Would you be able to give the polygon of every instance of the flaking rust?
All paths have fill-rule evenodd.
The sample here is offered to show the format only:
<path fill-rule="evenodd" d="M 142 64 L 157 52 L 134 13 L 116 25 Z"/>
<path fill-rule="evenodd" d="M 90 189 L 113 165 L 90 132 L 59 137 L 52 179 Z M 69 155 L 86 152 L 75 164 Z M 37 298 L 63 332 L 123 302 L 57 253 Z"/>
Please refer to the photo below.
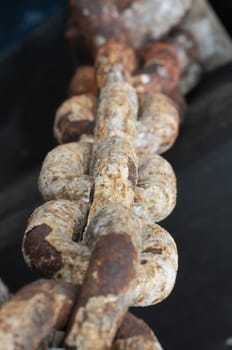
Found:
<path fill-rule="evenodd" d="M 108 15 L 110 6 L 113 5 L 111 13 L 113 14 L 115 26 L 119 29 L 109 37 L 125 43 L 130 43 L 134 48 L 139 49 L 145 44 L 151 41 L 163 40 L 175 28 L 188 31 L 194 38 L 199 53 L 197 61 L 193 61 L 182 77 L 181 89 L 183 93 L 187 93 L 196 85 L 200 78 L 202 70 L 205 71 L 212 70 L 219 66 L 232 61 L 232 43 L 230 38 L 219 19 L 209 4 L 207 0 L 144 0 L 142 1 L 117 1 L 116 6 L 111 2 L 107 2 L 104 7 L 101 1 L 94 2 L 97 9 L 101 8 L 106 15 L 103 21 L 101 11 L 94 20 L 96 28 L 100 30 L 103 35 L 98 37 L 98 45 L 93 43 L 88 46 L 95 50 L 109 39 L 107 27 L 108 23 L 106 19 Z M 87 14 L 79 22 L 72 19 L 72 23 L 69 31 L 69 35 L 71 46 L 75 46 L 77 42 L 88 43 L 86 35 L 91 32 L 91 15 L 88 11 L 89 1 L 84 7 L 84 2 L 73 1 L 70 1 L 74 14 L 81 12 Z M 83 40 L 82 32 L 84 32 L 85 40 Z"/>
<path fill-rule="evenodd" d="M 0 310 L 0 338 L 7 349 L 34 350 L 52 329 L 66 326 L 65 345 L 67 349 L 96 350 L 161 350 L 161 346 L 152 332 L 144 323 L 127 312 L 129 306 L 145 306 L 159 303 L 171 293 L 175 282 L 178 265 L 178 257 L 176 245 L 169 233 L 155 223 L 166 218 L 172 211 L 176 202 L 176 178 L 171 165 L 158 154 L 167 151 L 176 140 L 186 107 L 182 93 L 186 93 L 195 86 L 201 73 L 201 67 L 198 61 L 198 49 L 203 69 L 208 62 L 209 69 L 220 63 L 216 56 L 218 48 L 226 47 L 224 56 L 228 58 L 230 51 L 228 41 L 222 40 L 215 46 L 215 31 L 223 36 L 205 1 L 175 0 L 170 1 L 152 0 L 84 1 L 70 0 L 73 16 L 67 33 L 74 52 L 77 48 L 75 40 L 80 37 L 95 57 L 95 66 L 86 66 L 78 68 L 70 84 L 69 92 L 70 98 L 61 105 L 56 114 L 53 133 L 61 145 L 52 150 L 44 160 L 39 179 L 39 189 L 46 203 L 36 209 L 30 217 L 23 241 L 23 253 L 28 266 L 46 276 L 64 280 L 80 286 L 78 298 L 74 308 L 76 288 L 64 282 L 40 281 L 26 287 Z M 204 47 L 195 27 L 203 28 L 212 40 Z M 184 17 L 183 23 L 160 42 L 154 42 L 158 37 L 167 33 Z M 163 21 L 162 16 L 168 12 L 168 20 Z M 132 46 L 140 48 L 137 53 Z M 215 57 L 210 56 L 214 51 Z"/>
<path fill-rule="evenodd" d="M 137 162 L 134 147 L 135 125 L 137 110 L 137 104 L 133 88 L 129 85 L 127 76 L 123 74 L 113 74 L 117 69 L 118 61 L 120 73 L 124 71 L 120 66 L 124 62 L 116 57 L 115 64 L 112 65 L 106 76 L 101 90 L 94 135 L 95 140 L 92 164 L 94 183 L 93 199 L 88 218 L 89 223 L 84 238 L 92 252 L 90 260 L 78 302 L 76 312 L 65 343 L 71 348 L 75 347 L 79 349 L 91 349 L 93 342 L 96 349 L 109 349 L 120 321 L 128 306 L 134 302 L 146 305 L 146 298 L 154 303 L 159 302 L 168 295 L 173 287 L 177 268 L 177 257 L 169 270 L 173 269 L 172 280 L 166 283 L 165 278 L 171 276 L 167 272 L 167 264 L 161 267 L 164 260 L 170 262 L 170 256 L 177 255 L 174 244 L 172 253 L 165 255 L 165 251 L 169 249 L 165 242 L 156 243 L 156 247 L 150 241 L 149 252 L 145 249 L 144 253 L 147 259 L 147 265 L 145 269 L 144 259 L 140 260 L 141 272 L 148 271 L 153 262 L 149 255 L 163 255 L 156 269 L 162 271 L 160 278 L 156 279 L 156 287 L 159 295 L 143 295 L 141 290 L 135 295 L 130 285 L 135 283 L 138 269 L 135 265 L 140 250 L 137 243 L 131 250 L 132 236 L 128 233 L 133 231 L 138 238 L 138 229 L 140 222 L 136 214 L 133 218 L 131 207 L 134 201 L 134 192 L 137 182 Z M 171 189 L 171 208 L 175 203 L 175 186 Z M 104 47 L 100 49 L 104 54 L 107 68 L 107 51 Z M 148 170 L 148 182 L 153 179 Z M 131 126 L 125 123 L 130 120 Z M 166 233 L 164 241 L 168 241 Z M 150 284 L 154 287 L 154 279 Z M 119 105 L 119 111 L 114 107 Z"/>
<path fill-rule="evenodd" d="M 132 299 L 132 287 L 135 281 L 141 243 L 141 226 L 139 218 L 133 212 L 131 208 L 133 204 L 135 186 L 137 182 L 137 160 L 132 141 L 135 131 L 134 127 L 138 108 L 136 95 L 133 89 L 125 80 L 124 75 L 125 69 L 117 51 L 115 56 L 107 57 L 107 50 L 103 50 L 106 63 L 111 68 L 103 83 L 97 117 L 94 135 L 95 139 L 92 167 L 94 182 L 93 199 L 88 218 L 88 224 L 84 239 L 89 243 L 92 253 L 77 305 L 76 313 L 65 341 L 67 346 L 85 350 L 91 349 L 94 341 L 94 349 L 109 349 L 119 325 Z M 115 113 L 115 105 L 121 106 L 121 110 Z M 111 59 L 116 62 L 109 64 Z M 101 51 L 98 57 L 103 57 Z M 115 75 L 115 71 L 121 73 Z M 131 140 L 126 139 L 131 136 Z"/>
<path fill-rule="evenodd" d="M 90 135 L 93 133 L 94 127 L 96 104 L 96 97 L 91 92 L 91 87 L 89 87 L 88 93 L 74 96 L 65 101 L 57 110 L 54 122 L 54 135 L 58 143 L 66 143 L 75 141 L 79 141 L 83 135 Z"/>
<path fill-rule="evenodd" d="M 117 329 L 126 311 L 131 299 L 133 290 L 138 263 L 140 258 L 141 234 L 141 225 L 139 220 L 133 212 L 120 204 L 112 204 L 102 208 L 92 217 L 86 233 L 86 238 L 90 245 L 92 252 L 89 265 L 77 304 L 76 311 L 70 329 L 66 338 L 65 342 L 68 347 L 79 349 L 93 349 L 93 343 L 96 350 L 110 348 Z"/>
<path fill-rule="evenodd" d="M 115 39 L 111 39 L 106 41 L 105 45 L 102 45 L 97 51 L 95 61 L 96 77 L 97 85 L 99 89 L 103 88 L 107 82 L 108 79 L 126 81 L 130 82 L 132 72 L 137 68 L 137 59 L 134 50 L 127 44 L 121 41 Z"/>
<path fill-rule="evenodd" d="M 143 306 L 160 302 L 171 292 L 174 284 L 177 268 L 177 254 L 175 244 L 170 235 L 163 229 L 159 226 L 152 223 L 148 223 L 150 217 L 138 212 L 138 206 L 135 211 L 136 216 L 123 206 L 121 211 L 114 205 L 107 207 L 96 214 L 82 241 L 80 234 L 85 220 L 78 211 L 78 207 L 77 203 L 63 200 L 48 202 L 36 209 L 29 221 L 23 244 L 23 251 L 26 261 L 31 268 L 41 273 L 45 276 L 55 278 L 60 278 L 78 285 L 82 285 L 89 264 L 91 253 L 94 249 L 98 234 L 105 232 L 105 227 L 109 227 L 106 214 L 109 214 L 111 209 L 111 215 L 115 217 L 119 215 L 121 223 L 109 232 L 111 238 L 115 236 L 116 230 L 120 234 L 120 227 L 127 227 L 131 226 L 130 233 L 134 228 L 133 217 L 139 229 L 140 224 L 136 215 L 141 218 L 143 223 L 141 256 L 138 268 L 136 274 L 136 286 L 130 293 L 131 299 L 130 306 Z M 116 249 L 116 242 L 111 244 L 108 238 L 108 243 L 113 250 L 111 255 L 108 249 L 101 240 L 97 249 L 98 254 L 102 253 L 104 259 L 108 259 Z M 120 247 L 122 243 L 127 246 L 126 241 L 123 241 L 123 237 L 119 235 L 119 239 L 118 254 L 122 254 Z M 110 268 L 105 266 L 106 274 L 110 273 Z M 91 269 L 94 269 L 94 258 L 91 257 L 92 265 Z M 127 215 L 130 215 L 132 219 L 128 221 Z M 138 242 L 134 242 L 133 246 L 138 246 Z M 163 160 L 167 167 L 170 167 L 167 162 Z M 123 247 L 123 251 L 127 248 Z"/>
<path fill-rule="evenodd" d="M 111 39 L 98 50 L 96 70 L 97 75 L 103 70 L 108 73 L 99 82 L 100 95 L 97 109 L 92 86 L 94 80 L 92 68 L 87 70 L 91 74 L 86 77 L 85 68 L 75 74 L 80 76 L 80 84 L 76 83 L 77 94 L 65 102 L 58 110 L 55 121 L 55 134 L 64 115 L 76 121 L 73 133 L 77 135 L 77 142 L 68 142 L 53 149 L 44 160 L 39 180 L 39 187 L 42 195 L 48 202 L 36 209 L 30 218 L 23 242 L 23 251 L 25 259 L 30 267 L 48 277 L 59 278 L 82 286 L 79 298 L 69 326 L 69 330 L 65 340 L 68 348 L 91 350 L 93 342 L 96 349 L 109 349 L 129 305 L 143 306 L 160 302 L 172 291 L 177 269 L 177 253 L 175 243 L 167 232 L 153 222 L 166 218 L 174 208 L 176 199 L 176 181 L 174 173 L 169 163 L 155 153 L 163 152 L 173 144 L 177 135 L 180 121 L 176 105 L 166 95 L 155 92 L 139 94 L 138 100 L 135 88 L 131 85 L 134 68 L 130 70 L 119 54 L 120 50 L 126 44 Z M 158 54 L 155 43 L 150 51 L 145 48 L 144 65 L 163 55 L 176 59 L 172 46 L 168 44 L 158 46 Z M 128 335 L 126 342 L 119 342 L 114 346 L 131 346 L 145 344 L 147 339 Z M 87 113 L 95 127 L 90 133 L 77 122 L 88 121 Z M 152 350 L 159 346 L 154 337 L 147 344 Z M 59 133 L 57 137 L 60 143 L 70 141 L 63 138 L 67 133 Z M 149 132 L 157 140 L 154 146 L 150 139 Z M 133 50 L 128 47 L 128 57 L 133 57 Z M 86 90 L 83 90 L 83 82 L 87 79 Z M 145 134 L 141 126 L 148 124 Z M 137 121 L 139 106 L 141 115 Z M 176 74 L 175 81 L 174 87 L 178 81 Z M 139 143 L 146 142 L 146 147 Z M 113 53 L 108 49 L 112 47 Z M 83 141 L 83 137 L 89 141 Z"/>
<path fill-rule="evenodd" d="M 113 82 L 109 81 L 101 91 L 99 101 L 97 112 L 96 125 L 94 132 L 96 142 L 99 140 L 109 137 L 115 136 L 122 137 L 129 140 L 133 141 L 135 134 L 135 122 L 137 118 L 138 109 L 138 105 L 137 96 L 134 89 L 131 85 L 126 82 L 115 79 Z"/>
<path fill-rule="evenodd" d="M 76 284 L 82 284 L 85 272 L 87 268 L 90 255 L 89 249 L 81 240 L 83 228 L 87 219 L 87 208 L 85 203 L 65 200 L 54 200 L 46 203 L 36 209 L 30 217 L 23 241 L 23 252 L 25 260 L 32 269 L 41 273 L 45 276 L 51 278 L 61 278 L 66 281 Z"/>
<path fill-rule="evenodd" d="M 62 347 L 64 331 L 56 332 L 61 329 L 64 330 L 68 323 L 71 317 L 79 290 L 78 286 L 60 281 L 50 280 L 38 280 L 21 289 L 14 295 L 10 301 L 5 301 L 0 312 L 0 333 L 1 349 L 7 350 L 11 349 L 26 350 L 48 349 L 48 346 L 43 342 L 44 338 L 50 339 L 49 342 L 52 346 L 51 350 L 56 350 L 58 345 L 60 350 L 65 348 Z M 117 332 L 112 349 L 125 350 L 133 350 L 135 345 L 140 349 L 148 350 L 162 350 L 157 339 L 149 327 L 141 320 L 128 312 L 124 317 Z"/>
<path fill-rule="evenodd" d="M 64 143 L 51 151 L 44 160 L 39 180 L 39 186 L 42 196 L 47 202 L 33 212 L 28 224 L 23 241 L 23 251 L 25 259 L 30 267 L 48 277 L 59 278 L 82 286 L 78 300 L 69 325 L 65 340 L 67 348 L 74 349 L 91 350 L 94 343 L 95 349 L 111 349 L 118 328 L 129 306 L 143 306 L 160 302 L 169 295 L 174 285 L 177 269 L 177 251 L 174 241 L 167 232 L 155 223 L 167 217 L 174 208 L 176 200 L 176 178 L 170 164 L 157 154 L 163 152 L 172 146 L 178 134 L 180 119 L 176 103 L 159 91 L 138 91 L 133 83 L 133 76 L 137 63 L 129 67 L 127 61 L 120 54 L 120 49 L 125 48 L 126 56 L 134 63 L 134 51 L 123 42 L 110 39 L 98 50 L 94 73 L 100 78 L 95 80 L 92 67 L 85 67 L 75 73 L 81 80 L 75 82 L 76 94 L 64 103 L 58 110 L 55 121 L 55 135 L 60 143 Z M 142 49 L 141 64 L 147 69 L 147 75 L 157 74 L 158 61 L 163 62 L 167 69 L 167 76 L 161 81 L 159 89 L 169 91 L 176 96 L 176 101 L 182 101 L 178 88 L 178 82 L 180 67 L 175 68 L 174 62 L 178 63 L 176 49 L 172 43 L 153 44 Z M 144 345 L 151 349 L 159 349 L 159 345 L 154 337 L 149 340 L 145 338 L 128 334 L 127 340 L 114 343 L 121 349 Z M 61 130 L 60 125 L 64 118 L 72 124 Z M 83 120 L 88 124 L 88 119 L 95 129 L 83 128 Z M 97 94 L 96 87 L 99 91 L 98 105 L 96 101 Z M 72 136 L 76 135 L 76 142 L 67 142 L 73 141 Z M 104 72 L 102 80 L 100 72 Z"/>
<path fill-rule="evenodd" d="M 94 155 L 93 176 L 95 180 L 94 183 L 93 202 L 90 209 L 89 220 L 97 210 L 109 203 L 121 203 L 128 208 L 132 207 L 134 199 L 134 191 L 137 180 L 137 160 L 135 152 L 131 147 L 131 144 L 125 139 L 115 136 L 103 140 L 97 144 Z"/>
<path fill-rule="evenodd" d="M 141 50 L 140 54 L 143 61 L 143 67 L 138 73 L 134 75 L 133 79 L 133 83 L 135 87 L 138 94 L 156 92 L 169 92 L 177 87 L 180 75 L 180 68 L 178 62 L 177 54 L 175 46 L 169 43 L 162 42 L 158 43 L 152 42 L 152 43 L 145 45 Z"/>

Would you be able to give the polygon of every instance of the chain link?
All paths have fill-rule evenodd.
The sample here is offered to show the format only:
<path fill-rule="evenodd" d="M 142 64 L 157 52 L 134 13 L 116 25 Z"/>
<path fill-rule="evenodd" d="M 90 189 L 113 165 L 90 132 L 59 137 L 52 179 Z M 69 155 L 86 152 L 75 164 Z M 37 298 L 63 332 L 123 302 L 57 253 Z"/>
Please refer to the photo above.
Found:
<path fill-rule="evenodd" d="M 68 322 L 64 343 L 67 349 L 96 350 L 110 349 L 119 350 L 141 349 L 160 350 L 161 346 L 152 332 L 143 322 L 127 312 L 129 306 L 148 306 L 162 301 L 169 295 L 174 286 L 178 264 L 176 244 L 170 234 L 157 224 L 171 213 L 176 203 L 176 179 L 172 166 L 160 155 L 175 143 L 186 106 L 178 87 L 180 77 L 189 63 L 197 58 L 193 39 L 186 32 L 177 33 L 164 42 L 154 42 L 144 45 L 137 53 L 128 43 L 128 37 L 114 2 L 70 0 L 75 19 L 78 19 L 78 29 L 95 58 L 94 66 L 82 67 L 77 70 L 70 84 L 70 96 L 57 111 L 54 123 L 54 134 L 60 145 L 49 152 L 44 161 L 39 178 L 39 189 L 46 202 L 34 211 L 29 220 L 23 241 L 23 253 L 28 266 L 49 278 L 61 279 L 66 282 L 39 281 L 24 288 L 0 312 L 1 337 L 6 343 L 5 349 L 35 349 L 52 328 L 60 328 Z M 128 2 L 116 1 L 120 8 L 128 7 Z M 20 313 L 26 321 L 22 331 L 20 324 Z M 179 40 L 180 36 L 187 38 L 183 43 Z M 74 285 L 80 288 L 78 294 Z"/>

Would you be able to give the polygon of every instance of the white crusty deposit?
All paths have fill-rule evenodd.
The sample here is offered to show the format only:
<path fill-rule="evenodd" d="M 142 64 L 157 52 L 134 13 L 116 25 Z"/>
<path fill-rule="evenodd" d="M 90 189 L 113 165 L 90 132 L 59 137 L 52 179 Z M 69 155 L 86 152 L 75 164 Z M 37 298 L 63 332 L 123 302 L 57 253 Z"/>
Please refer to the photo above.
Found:
<path fill-rule="evenodd" d="M 130 7 L 125 10 L 122 14 L 122 18 L 125 26 L 128 31 L 129 37 L 131 41 L 133 46 L 137 48 L 142 46 L 148 38 L 157 40 L 170 31 L 170 29 L 176 25 L 184 16 L 187 11 L 191 5 L 191 0 L 144 0 L 140 1 L 134 1 Z"/>
<path fill-rule="evenodd" d="M 158 155 L 143 157 L 139 158 L 139 166 L 138 170 L 139 174 L 139 179 L 135 191 L 134 210 L 141 219 L 146 220 L 147 223 L 151 223 L 158 222 L 166 218 L 171 213 L 175 206 L 177 193 L 176 184 L 176 177 L 171 165 L 162 157 Z"/>
<path fill-rule="evenodd" d="M 89 203 L 90 194 L 92 186 L 92 178 L 88 175 L 90 158 L 92 149 L 92 144 L 87 142 L 75 142 L 62 145 L 56 147 L 48 153 L 43 163 L 39 178 L 39 189 L 45 201 L 46 200 L 59 199 L 80 200 L 84 200 Z"/>

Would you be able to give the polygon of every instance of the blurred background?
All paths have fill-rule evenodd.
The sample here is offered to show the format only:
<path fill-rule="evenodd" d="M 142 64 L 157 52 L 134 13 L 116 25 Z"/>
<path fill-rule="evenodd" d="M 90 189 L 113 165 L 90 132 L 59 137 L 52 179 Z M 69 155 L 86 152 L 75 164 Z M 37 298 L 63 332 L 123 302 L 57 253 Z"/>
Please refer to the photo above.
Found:
<path fill-rule="evenodd" d="M 232 63 L 218 69 L 204 76 L 201 82 L 188 97 L 189 109 L 187 117 L 176 145 L 164 155 L 172 164 L 177 174 L 179 194 L 177 207 L 171 216 L 161 224 L 175 237 L 180 256 L 180 265 L 176 286 L 171 296 L 165 301 L 158 305 L 144 309 L 132 310 L 144 319 L 152 326 L 165 350 L 223 350 L 232 348 L 232 184 Z M 42 201 L 37 190 L 37 179 L 42 160 L 46 154 L 55 144 L 52 133 L 52 126 L 55 110 L 66 97 L 68 84 L 74 70 L 74 66 L 64 38 L 64 30 L 68 15 L 67 3 L 63 0 L 14 0 L 9 3 L 1 3 L 0 18 L 0 260 L 0 275 L 13 292 L 26 283 L 38 277 L 28 269 L 24 262 L 21 252 L 21 242 L 28 216 Z M 227 29 L 232 36 L 232 0 L 215 0 L 210 2 Z"/>

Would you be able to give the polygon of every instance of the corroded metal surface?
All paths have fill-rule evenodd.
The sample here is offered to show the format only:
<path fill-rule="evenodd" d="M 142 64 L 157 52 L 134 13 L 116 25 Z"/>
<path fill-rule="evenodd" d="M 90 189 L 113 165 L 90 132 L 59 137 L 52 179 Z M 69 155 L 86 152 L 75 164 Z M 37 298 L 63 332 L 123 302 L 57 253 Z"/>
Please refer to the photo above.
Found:
<path fill-rule="evenodd" d="M 148 40 L 155 40 L 159 39 L 164 35 L 170 31 L 170 29 L 180 22 L 190 7 L 192 2 L 191 0 L 144 0 L 140 1 L 134 1 L 130 7 L 125 10 L 122 14 L 122 18 L 125 26 L 128 31 L 130 39 L 134 47 L 138 48 L 142 45 Z"/>
<path fill-rule="evenodd" d="M 78 96 L 74 96 L 65 101 L 58 109 L 55 117 L 54 126 L 54 135 L 58 143 L 65 143 L 79 140 L 83 134 L 88 135 L 93 133 L 95 116 L 96 104 L 96 100 L 95 95 L 92 94 L 92 88 L 93 87 L 89 86 L 88 94 L 82 94 L 82 90 Z"/>
<path fill-rule="evenodd" d="M 51 332 L 52 328 L 56 328 L 59 329 L 65 326 L 75 302 L 77 288 L 62 281 L 43 280 L 39 280 L 23 288 L 15 295 L 13 299 L 4 305 L 0 312 L 0 340 L 1 348 L 5 350 L 14 350 L 18 349 L 23 350 L 33 350 L 37 349 L 42 340 Z"/>
<path fill-rule="evenodd" d="M 199 60 L 203 67 L 207 71 L 212 70 L 219 66 L 232 61 L 232 42 L 228 34 L 219 19 L 215 13 L 212 8 L 206 0 L 193 0 L 191 8 L 181 25 L 181 27 L 190 31 L 193 35 L 196 41 L 199 52 Z"/>
<path fill-rule="evenodd" d="M 76 72 L 70 91 L 74 96 L 63 104 L 57 112 L 55 123 L 55 134 L 60 143 L 68 142 L 51 151 L 44 162 L 40 178 L 40 189 L 45 200 L 50 200 L 32 213 L 24 238 L 23 247 L 24 258 L 31 267 L 52 278 L 60 278 L 80 285 L 81 289 L 68 326 L 64 341 L 66 348 L 88 350 L 94 348 L 99 350 L 118 349 L 160 349 L 159 342 L 141 322 L 126 314 L 129 306 L 145 306 L 155 304 L 165 299 L 173 289 L 178 267 L 178 256 L 175 243 L 170 234 L 155 223 L 169 216 L 176 203 L 176 177 L 170 164 L 157 154 L 164 152 L 173 145 L 178 135 L 181 115 L 186 106 L 179 90 L 186 92 L 195 85 L 200 72 L 197 56 L 198 39 L 179 29 L 161 43 L 149 43 L 136 53 L 128 44 L 128 38 L 116 8 L 112 2 L 105 3 L 98 1 L 94 4 L 70 1 L 75 8 L 75 16 L 80 15 L 79 29 L 83 30 L 84 24 L 91 24 L 84 35 L 87 43 L 96 55 L 95 68 L 90 66 Z M 136 3 L 120 2 L 117 9 L 131 11 Z M 110 22 L 116 25 L 113 34 L 109 26 Z M 101 41 L 97 35 L 102 34 Z M 97 28 L 96 35 L 92 31 Z"/>
<path fill-rule="evenodd" d="M 119 50 L 126 44 L 110 40 L 98 50 L 97 56 L 96 73 L 99 77 L 97 85 L 100 89 L 96 118 L 92 108 L 91 121 L 95 125 L 93 135 L 76 123 L 72 130 L 77 136 L 76 142 L 68 143 L 58 146 L 48 154 L 44 161 L 39 180 L 40 190 L 45 200 L 51 200 L 35 210 L 30 219 L 23 241 L 23 253 L 29 266 L 49 277 L 62 278 L 67 281 L 82 285 L 77 303 L 65 339 L 66 347 L 73 349 L 91 350 L 94 342 L 95 349 L 109 349 L 129 305 L 143 306 L 160 302 L 169 295 L 174 285 L 177 269 L 177 253 L 175 243 L 167 232 L 154 223 L 168 216 L 176 204 L 176 181 L 174 173 L 168 162 L 156 154 L 170 148 L 177 136 L 180 120 L 176 105 L 170 98 L 163 94 L 152 91 L 147 94 L 133 87 L 131 75 L 135 66 L 127 66 L 128 62 L 120 57 Z M 153 74 L 153 64 L 156 71 L 156 62 L 165 57 L 174 61 L 167 71 L 167 78 L 160 82 L 160 89 L 168 82 L 171 91 L 178 83 L 179 69 L 174 63 L 178 63 L 175 50 L 171 43 L 146 46 L 142 53 L 144 60 L 144 67 L 149 66 L 148 74 Z M 91 83 L 89 89 L 65 102 L 58 110 L 55 121 L 55 131 L 59 126 L 65 111 L 76 120 L 87 120 L 84 110 L 88 104 L 94 97 Z M 126 342 L 118 342 L 114 346 L 141 346 L 144 340 L 144 345 L 154 349 L 159 346 L 155 338 L 148 341 L 138 336 L 129 336 Z M 134 57 L 133 49 L 128 48 L 128 57 Z M 66 142 L 61 132 L 60 142 Z M 141 115 L 137 121 L 139 107 Z"/>

